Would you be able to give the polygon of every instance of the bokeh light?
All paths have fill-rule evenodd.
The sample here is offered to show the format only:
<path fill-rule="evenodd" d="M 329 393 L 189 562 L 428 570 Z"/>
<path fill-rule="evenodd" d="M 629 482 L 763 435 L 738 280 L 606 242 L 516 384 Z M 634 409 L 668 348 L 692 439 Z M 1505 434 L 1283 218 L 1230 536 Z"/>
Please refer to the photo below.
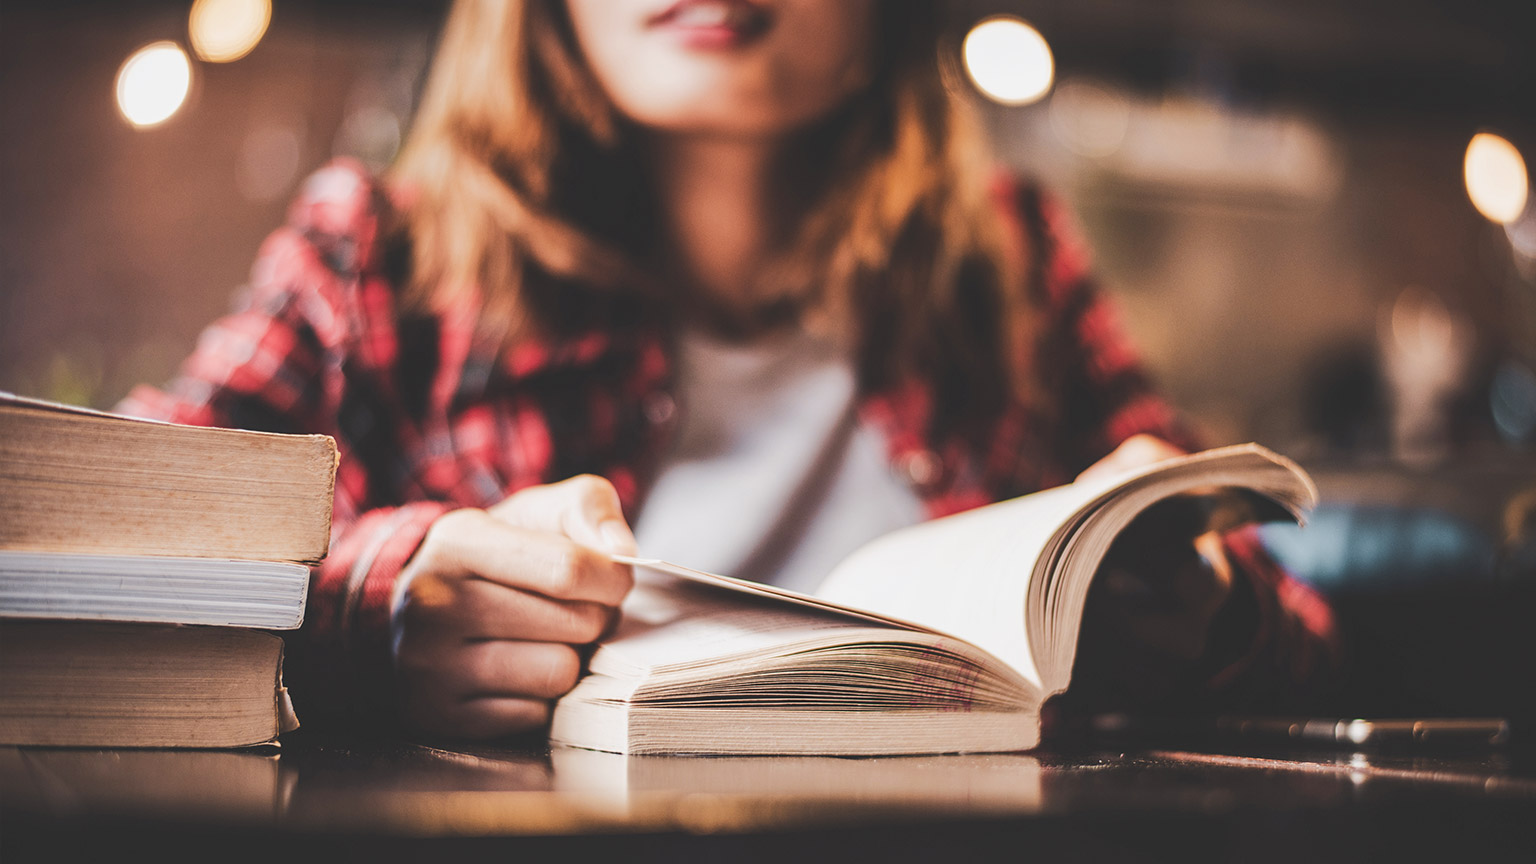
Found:
<path fill-rule="evenodd" d="M 193 49 L 201 60 L 212 62 L 228 62 L 240 59 L 254 49 L 266 31 L 271 17 L 271 0 L 194 0 L 189 17 L 189 36 Z"/>
<path fill-rule="evenodd" d="M 984 20 L 974 26 L 964 39 L 962 52 L 965 68 L 976 87 L 989 98 L 1004 105 L 1022 105 L 1037 101 L 1050 90 L 1054 77 L 1054 62 L 1050 48 L 1042 35 L 1024 21 L 1008 16 L 995 16 Z"/>
<path fill-rule="evenodd" d="M 119 70 L 116 81 L 116 96 L 119 109 L 125 118 L 136 127 L 152 126 L 167 120 L 182 106 L 190 90 L 191 70 L 189 58 L 179 45 L 168 40 L 147 45 L 130 55 Z"/>
<path fill-rule="evenodd" d="M 1401 354 L 1437 358 L 1445 357 L 1455 353 L 1454 345 L 1458 340 L 1458 321 L 1440 299 L 1432 293 L 1416 286 L 1410 286 L 1399 295 L 1391 307 L 1390 320 L 1391 332 L 1396 351 Z M 1437 361 L 1429 365 L 1441 367 Z"/>
<path fill-rule="evenodd" d="M 1467 148 L 1464 163 L 1464 174 L 1468 194 L 1476 209 L 1488 219 L 1501 224 L 1508 224 L 1519 218 L 1525 207 L 1529 190 L 1527 169 L 1521 154 L 1508 140 L 1492 133 L 1479 133 L 1473 137 Z"/>
<path fill-rule="evenodd" d="M 1508 361 L 1501 365 L 1496 373 L 1490 389 L 1490 399 L 1493 418 L 1500 434 L 1508 443 L 1523 444 L 1536 440 L 1536 373 L 1525 365 L 1514 361 Z"/>

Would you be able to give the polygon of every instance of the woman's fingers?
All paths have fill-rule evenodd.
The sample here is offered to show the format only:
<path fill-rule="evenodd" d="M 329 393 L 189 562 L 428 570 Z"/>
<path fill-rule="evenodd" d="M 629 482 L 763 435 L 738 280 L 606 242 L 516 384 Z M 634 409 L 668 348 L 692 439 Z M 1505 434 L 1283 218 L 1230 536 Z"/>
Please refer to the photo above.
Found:
<path fill-rule="evenodd" d="M 560 535 L 511 525 L 480 510 L 460 510 L 447 514 L 434 523 L 417 557 L 421 570 L 443 576 L 474 576 L 556 599 L 588 601 L 617 607 L 632 585 L 634 576 L 628 566 L 615 564 L 604 555 Z"/>
<path fill-rule="evenodd" d="M 636 552 L 635 540 L 624 518 L 617 492 L 608 480 L 594 475 L 580 475 L 557 483 L 523 489 L 489 509 L 492 516 L 517 527 L 561 534 L 584 546 L 617 554 L 632 555 Z"/>
<path fill-rule="evenodd" d="M 615 607 L 591 601 L 563 601 L 477 577 L 442 582 L 435 591 L 422 586 L 415 591 L 402 611 L 407 631 L 419 628 L 449 630 L 464 639 L 509 639 L 579 645 L 594 642 L 612 623 L 618 611 Z"/>
<path fill-rule="evenodd" d="M 581 672 L 581 659 L 575 647 L 562 643 L 485 640 L 466 642 L 457 650 L 454 665 L 438 671 L 440 685 L 461 699 L 495 697 L 554 699 L 562 696 L 574 686 Z"/>
<path fill-rule="evenodd" d="M 398 669 L 412 695 L 406 706 L 406 720 L 419 731 L 470 737 L 487 737 L 534 729 L 548 721 L 550 702 L 573 688 L 581 672 L 581 658 L 571 644 L 499 640 L 448 640 L 434 645 L 416 646 L 409 662 L 401 663 Z"/>
<path fill-rule="evenodd" d="M 631 568 L 613 563 L 606 553 L 635 554 L 635 544 L 612 485 L 598 477 L 582 476 L 557 484 L 521 490 L 489 510 L 459 509 L 437 519 L 408 566 L 395 664 L 406 698 L 406 720 L 418 731 L 476 738 L 493 737 L 537 728 L 548 722 L 551 701 L 571 690 L 581 673 L 581 659 L 575 646 L 593 643 L 615 621 L 618 606 L 634 583 Z"/>
<path fill-rule="evenodd" d="M 1122 442 L 1110 453 L 1084 471 L 1077 478 L 1078 482 L 1095 480 L 1126 471 L 1137 469 L 1154 463 L 1184 455 L 1184 451 L 1155 436 L 1143 433 L 1131 436 Z"/>

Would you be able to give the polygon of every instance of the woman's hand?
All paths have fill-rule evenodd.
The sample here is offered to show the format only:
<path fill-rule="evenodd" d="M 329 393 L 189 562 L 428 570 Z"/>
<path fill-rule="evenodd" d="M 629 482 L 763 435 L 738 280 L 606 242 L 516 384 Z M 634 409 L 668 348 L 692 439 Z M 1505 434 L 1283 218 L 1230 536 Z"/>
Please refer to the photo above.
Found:
<path fill-rule="evenodd" d="M 1150 434 L 1143 433 L 1134 435 L 1124 440 L 1109 454 L 1102 458 L 1078 475 L 1077 481 L 1094 481 L 1114 474 L 1136 469 L 1186 454 L 1183 450 Z"/>
<path fill-rule="evenodd" d="M 409 727 L 423 733 L 483 739 L 535 729 L 548 723 L 552 701 L 572 689 L 581 671 L 580 647 L 594 642 L 617 620 L 618 606 L 633 584 L 631 568 L 610 562 L 605 553 L 635 554 L 635 543 L 611 484 L 590 474 L 554 484 L 520 490 L 488 510 L 466 509 L 449 512 L 436 521 L 400 577 L 406 583 L 395 664 L 404 695 L 404 719 Z"/>
<path fill-rule="evenodd" d="M 1085 612 L 1072 688 L 1097 707 L 1128 707 L 1132 703 L 1157 702 L 1181 674 L 1194 668 L 1207 651 L 1212 624 L 1233 590 L 1233 576 L 1218 533 L 1210 530 L 1209 497 L 1181 496 L 1163 500 L 1144 511 L 1114 540 L 1095 577 Z M 1116 450 L 1083 473 L 1078 479 L 1094 479 L 1182 455 L 1182 451 L 1152 436 L 1138 435 L 1126 440 Z"/>

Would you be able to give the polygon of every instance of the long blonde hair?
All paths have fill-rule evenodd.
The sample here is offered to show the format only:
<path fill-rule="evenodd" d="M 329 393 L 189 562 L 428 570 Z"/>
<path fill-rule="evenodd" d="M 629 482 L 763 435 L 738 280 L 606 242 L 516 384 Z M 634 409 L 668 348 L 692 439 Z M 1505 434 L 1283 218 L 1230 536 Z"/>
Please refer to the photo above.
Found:
<path fill-rule="evenodd" d="M 863 385 L 877 388 L 914 372 L 959 390 L 965 410 L 994 415 L 1007 397 L 1029 392 L 1029 291 L 1023 290 L 1028 252 L 999 222 L 989 191 L 993 169 L 968 108 L 958 96 L 951 52 L 941 53 L 939 13 L 933 1 L 880 5 L 873 83 L 799 137 L 799 146 L 825 154 L 814 169 L 800 168 L 809 195 L 788 247 L 764 270 L 754 292 L 767 303 L 837 323 L 856 338 Z M 513 339 L 556 326 L 545 311 L 563 304 L 553 293 L 582 289 L 596 296 L 646 296 L 665 306 L 669 297 L 648 278 L 645 258 L 655 248 L 654 201 L 635 151 L 633 132 L 616 112 L 580 56 L 561 0 L 456 0 L 446 23 L 418 116 L 390 178 L 410 196 L 401 227 L 412 252 L 407 304 L 426 308 L 469 295 L 507 324 Z"/>

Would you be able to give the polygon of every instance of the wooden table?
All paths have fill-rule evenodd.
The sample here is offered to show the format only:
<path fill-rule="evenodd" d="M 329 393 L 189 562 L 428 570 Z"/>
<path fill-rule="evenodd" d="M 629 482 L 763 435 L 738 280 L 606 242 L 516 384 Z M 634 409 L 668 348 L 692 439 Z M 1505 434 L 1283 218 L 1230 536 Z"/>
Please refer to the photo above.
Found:
<path fill-rule="evenodd" d="M 0 749 L 0 853 L 6 861 L 103 860 L 142 850 L 162 860 L 490 860 L 561 859 L 774 861 L 962 861 L 985 853 L 1014 858 L 1043 853 L 1046 860 L 1380 860 L 1389 855 L 1450 860 L 1536 860 L 1536 772 L 1504 752 L 1435 757 L 1341 753 L 1246 755 L 1151 748 L 1042 750 L 1034 753 L 874 759 L 772 758 L 632 758 L 524 744 L 452 749 L 383 738 L 325 739 L 295 734 L 280 747 L 254 752 Z"/>

